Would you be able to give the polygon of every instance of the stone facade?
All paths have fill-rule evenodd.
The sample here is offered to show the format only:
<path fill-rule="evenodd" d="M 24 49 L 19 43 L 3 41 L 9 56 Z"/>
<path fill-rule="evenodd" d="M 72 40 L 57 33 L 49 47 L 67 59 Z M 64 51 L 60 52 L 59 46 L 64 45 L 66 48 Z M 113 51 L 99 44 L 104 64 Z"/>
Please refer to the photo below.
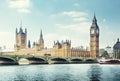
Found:
<path fill-rule="evenodd" d="M 27 29 L 25 29 L 25 33 L 21 27 L 20 26 L 19 32 L 17 28 L 16 29 L 16 41 L 15 50 L 25 49 L 27 44 Z"/>
<path fill-rule="evenodd" d="M 33 45 L 33 46 L 31 49 L 30 40 L 29 43 L 28 48 L 26 48 L 27 32 L 27 31 L 26 29 L 24 33 L 21 27 L 18 33 L 17 28 L 16 31 L 16 41 L 15 50 L 14 54 L 17 55 L 29 55 L 44 56 L 50 56 L 65 57 L 91 57 L 96 58 L 99 54 L 99 28 L 97 25 L 97 21 L 95 15 L 93 21 L 91 28 L 90 29 L 90 51 L 83 49 L 78 49 L 78 48 L 76 49 L 71 47 L 71 40 L 68 40 L 60 42 L 59 41 L 55 42 L 54 43 L 53 47 L 52 49 L 48 49 L 44 48 L 44 41 L 42 33 L 42 32 L 41 30 L 40 37 L 38 43 L 34 42 Z"/>
<path fill-rule="evenodd" d="M 120 59 L 120 42 L 118 38 L 117 41 L 114 45 L 113 48 L 113 58 L 118 59 Z"/>
<path fill-rule="evenodd" d="M 54 43 L 53 48 L 50 49 L 44 48 L 44 42 L 43 37 L 41 32 L 40 38 L 38 42 L 39 43 L 35 43 L 34 41 L 33 46 L 32 48 L 27 47 L 29 48 L 19 49 L 15 49 L 15 50 L 14 54 L 17 55 L 28 55 L 43 56 L 50 56 L 65 57 L 90 57 L 90 52 L 88 50 L 77 48 L 71 48 L 71 41 L 69 40 L 63 41 L 60 43 L 59 41 L 55 42 Z M 20 47 L 22 46 L 18 46 L 16 47 Z"/>
<path fill-rule="evenodd" d="M 99 56 L 99 28 L 97 24 L 97 20 L 95 14 L 94 16 L 91 27 L 90 32 L 90 56 L 93 58 L 95 58 Z"/>

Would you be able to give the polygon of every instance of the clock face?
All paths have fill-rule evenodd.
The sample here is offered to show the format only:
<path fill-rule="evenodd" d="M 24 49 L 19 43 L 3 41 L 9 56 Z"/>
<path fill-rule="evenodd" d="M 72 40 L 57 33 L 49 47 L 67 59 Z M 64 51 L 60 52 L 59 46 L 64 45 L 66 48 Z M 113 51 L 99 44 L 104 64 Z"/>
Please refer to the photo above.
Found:
<path fill-rule="evenodd" d="M 97 28 L 96 33 L 97 34 L 99 34 L 99 30 Z"/>
<path fill-rule="evenodd" d="M 91 31 L 91 34 L 94 34 L 95 30 L 93 28 Z"/>

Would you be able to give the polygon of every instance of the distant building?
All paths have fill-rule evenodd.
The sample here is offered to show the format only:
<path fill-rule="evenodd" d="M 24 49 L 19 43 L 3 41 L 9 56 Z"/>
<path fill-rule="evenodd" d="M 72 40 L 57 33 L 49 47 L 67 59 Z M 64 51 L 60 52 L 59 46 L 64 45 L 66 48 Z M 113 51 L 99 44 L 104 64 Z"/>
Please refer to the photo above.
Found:
<path fill-rule="evenodd" d="M 120 42 L 118 38 L 117 41 L 113 47 L 113 57 L 117 59 L 120 59 Z"/>

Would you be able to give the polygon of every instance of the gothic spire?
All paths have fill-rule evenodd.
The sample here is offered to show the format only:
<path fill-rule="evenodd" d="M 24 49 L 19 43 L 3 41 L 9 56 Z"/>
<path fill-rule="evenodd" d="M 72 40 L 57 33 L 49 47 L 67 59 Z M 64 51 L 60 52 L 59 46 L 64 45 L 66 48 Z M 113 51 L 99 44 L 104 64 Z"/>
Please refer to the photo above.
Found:
<path fill-rule="evenodd" d="M 94 14 L 93 23 L 97 23 L 97 21 L 95 13 Z"/>
<path fill-rule="evenodd" d="M 23 33 L 23 30 L 20 26 L 19 33 Z"/>
<path fill-rule="evenodd" d="M 31 44 L 29 39 L 28 44 L 28 48 L 31 48 Z"/>
<path fill-rule="evenodd" d="M 25 27 L 25 34 L 27 34 L 27 29 Z"/>
<path fill-rule="evenodd" d="M 40 40 L 44 40 L 43 39 L 42 29 L 40 35 Z"/>
<path fill-rule="evenodd" d="M 19 33 L 23 33 L 22 24 L 22 19 L 20 22 L 20 26 Z"/>
<path fill-rule="evenodd" d="M 117 42 L 119 42 L 119 38 L 118 37 Z"/>
<path fill-rule="evenodd" d="M 94 14 L 93 21 L 92 22 L 92 26 L 90 27 L 97 28 L 98 28 L 97 21 L 95 13 Z"/>

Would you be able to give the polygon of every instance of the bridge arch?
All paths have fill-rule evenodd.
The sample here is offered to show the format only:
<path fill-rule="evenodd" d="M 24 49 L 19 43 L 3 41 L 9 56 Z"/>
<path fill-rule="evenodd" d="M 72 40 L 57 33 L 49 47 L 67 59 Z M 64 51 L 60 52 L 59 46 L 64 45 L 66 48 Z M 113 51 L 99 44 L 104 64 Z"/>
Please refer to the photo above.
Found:
<path fill-rule="evenodd" d="M 48 63 L 44 58 L 36 57 L 25 57 L 27 58 L 22 58 L 19 60 L 19 64 L 48 64 Z"/>
<path fill-rule="evenodd" d="M 70 61 L 70 63 L 79 64 L 79 63 L 83 63 L 83 59 L 79 58 L 72 58 Z"/>
<path fill-rule="evenodd" d="M 55 58 L 51 58 L 48 60 L 49 64 L 68 64 L 69 63 L 67 59 L 59 57 L 53 57 Z"/>
<path fill-rule="evenodd" d="M 96 63 L 97 62 L 96 59 L 89 58 L 84 61 L 87 63 Z"/>
<path fill-rule="evenodd" d="M 0 57 L 0 64 L 3 65 L 14 65 L 18 64 L 16 60 L 14 58 L 6 57 Z"/>
<path fill-rule="evenodd" d="M 19 59 L 18 63 L 20 64 L 18 65 L 25 64 L 30 64 L 29 60 L 25 58 L 21 58 L 22 59 Z"/>

